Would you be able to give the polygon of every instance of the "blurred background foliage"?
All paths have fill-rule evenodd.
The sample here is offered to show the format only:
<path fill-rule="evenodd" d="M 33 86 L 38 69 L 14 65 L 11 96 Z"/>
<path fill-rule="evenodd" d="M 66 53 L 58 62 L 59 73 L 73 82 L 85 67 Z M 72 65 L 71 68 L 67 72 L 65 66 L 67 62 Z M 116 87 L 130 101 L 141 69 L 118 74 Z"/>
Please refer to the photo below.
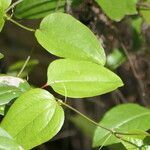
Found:
<path fill-rule="evenodd" d="M 95 120 L 99 121 L 106 111 L 115 106 L 120 104 L 129 102 L 136 103 L 149 107 L 150 105 L 150 0 L 144 0 L 138 1 L 137 6 L 138 14 L 126 16 L 120 21 L 118 22 L 112 20 L 106 15 L 98 4 L 93 0 L 75 0 L 67 1 L 54 1 L 50 4 L 46 3 L 45 5 L 50 7 L 50 11 L 49 9 L 42 12 L 36 12 L 37 10 L 31 9 L 30 5 L 25 8 L 14 10 L 19 23 L 23 24 L 36 29 L 38 27 L 42 17 L 52 12 L 59 11 L 63 11 L 72 15 L 91 29 L 102 43 L 107 55 L 107 61 L 106 66 L 118 74 L 122 79 L 125 84 L 124 87 L 105 95 L 79 100 L 71 99 L 67 98 L 67 102 L 77 109 Z M 3 30 L 0 34 L 0 58 L 5 57 L 0 60 L 0 72 L 15 76 L 19 73 L 25 61 L 29 58 L 29 60 L 24 70 L 21 75 L 21 77 L 27 79 L 33 86 L 42 87 L 46 82 L 46 73 L 49 63 L 53 61 L 56 57 L 50 54 L 41 47 L 37 42 L 33 34 L 20 28 L 8 21 L 5 25 Z M 56 150 L 92 150 L 91 145 L 92 137 L 95 127 L 90 123 L 79 116 L 77 116 L 68 110 L 66 110 L 66 120 L 62 130 L 54 139 L 36 148 L 38 150 L 47 150 L 51 149 Z M 109 147 L 103 147 L 104 150 L 109 150 L 118 149 L 118 145 L 114 145 Z M 46 89 L 61 99 L 65 98 L 55 93 L 50 87 Z M 0 107 L 0 113 L 3 113 L 3 107 Z M 26 18 L 24 19 L 18 19 L 20 18 Z"/>

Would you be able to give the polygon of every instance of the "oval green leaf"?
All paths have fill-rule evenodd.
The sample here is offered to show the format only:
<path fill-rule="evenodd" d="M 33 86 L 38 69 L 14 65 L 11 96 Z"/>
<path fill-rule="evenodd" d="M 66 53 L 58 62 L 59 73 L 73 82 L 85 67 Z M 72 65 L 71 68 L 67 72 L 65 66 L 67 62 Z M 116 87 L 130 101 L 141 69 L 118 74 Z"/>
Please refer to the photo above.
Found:
<path fill-rule="evenodd" d="M 106 113 L 100 122 L 100 124 L 104 126 L 113 130 L 126 133 L 134 130 L 141 130 L 145 131 L 149 129 L 150 129 L 150 110 L 136 104 L 124 104 L 117 106 L 112 109 Z M 97 128 L 94 135 L 93 143 L 93 147 L 97 147 L 102 145 L 104 146 L 109 145 L 120 142 L 121 141 L 112 135 L 107 131 L 98 127 Z"/>
<path fill-rule="evenodd" d="M 0 75 L 0 105 L 4 105 L 8 103 L 15 98 L 19 97 L 20 95 L 21 94 L 26 91 L 30 89 L 30 87 L 28 83 L 26 83 L 28 82 L 20 78 L 4 75 Z"/>
<path fill-rule="evenodd" d="M 25 149 L 31 149 L 36 146 L 41 144 L 49 140 L 55 135 L 58 133 L 62 126 L 64 121 L 64 112 L 63 110 L 55 100 L 53 96 L 48 92 L 44 90 L 40 89 L 33 89 L 21 95 L 14 103 L 7 113 L 1 124 L 1 127 L 5 129 L 15 140 L 18 143 Z"/>
<path fill-rule="evenodd" d="M 57 8 L 57 11 L 64 11 L 65 0 L 24 0 L 19 4 L 18 4 L 15 10 L 15 16 L 20 19 L 24 18 L 29 19 L 35 19 L 42 18 L 51 13 L 52 12 L 54 12 Z"/>
<path fill-rule="evenodd" d="M 130 15 L 137 14 L 136 6 L 137 0 L 118 0 L 120 1 L 116 0 L 95 0 L 100 6 L 106 15 L 111 19 L 115 21 L 119 21 L 124 18 L 125 15 Z"/>
<path fill-rule="evenodd" d="M 87 27 L 71 16 L 67 14 L 61 13 L 54 13 L 50 15 L 49 15 L 42 20 L 40 27 L 37 31 L 36 29 L 35 35 L 39 43 L 49 52 L 57 56 L 66 58 L 70 58 L 80 60 L 86 60 L 90 61 L 104 65 L 106 60 L 104 51 L 101 45 L 99 40 L 96 37 Z"/>
<path fill-rule="evenodd" d="M 98 65 L 94 63 L 86 61 L 79 61 L 68 59 L 61 59 L 55 61 L 51 63 L 48 69 L 48 83 L 56 92 L 60 94 L 68 97 L 77 98 L 90 97 L 106 93 L 114 90 L 119 87 L 123 85 L 123 84 L 120 78 L 112 72 L 100 65 Z"/>

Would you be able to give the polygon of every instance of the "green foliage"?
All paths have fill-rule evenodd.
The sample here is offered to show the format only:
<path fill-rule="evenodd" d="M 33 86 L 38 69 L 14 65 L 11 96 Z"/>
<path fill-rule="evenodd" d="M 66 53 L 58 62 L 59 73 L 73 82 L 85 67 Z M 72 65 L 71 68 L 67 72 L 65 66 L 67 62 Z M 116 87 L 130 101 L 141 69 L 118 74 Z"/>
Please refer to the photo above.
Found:
<path fill-rule="evenodd" d="M 111 69 L 114 70 L 125 62 L 126 58 L 125 54 L 120 50 L 118 49 L 114 49 L 107 57 L 107 59 L 106 66 Z"/>
<path fill-rule="evenodd" d="M 98 40 L 94 35 L 87 27 L 71 16 L 67 14 L 61 13 L 54 13 L 50 15 L 49 15 L 42 20 L 40 27 L 36 32 L 35 35 L 39 43 L 49 52 L 57 56 L 61 57 L 74 59 L 81 60 L 86 60 L 98 63 L 104 65 L 106 60 L 104 51 Z"/>
<path fill-rule="evenodd" d="M 0 75 L 0 105 L 4 105 L 8 103 L 15 98 L 19 97 L 22 93 L 30 89 L 30 87 L 28 83 L 24 80 L 20 78 L 4 75 Z"/>
<path fill-rule="evenodd" d="M 4 19 L 5 11 L 9 6 L 11 4 L 11 0 L 0 0 L 0 33 L 4 25 L 5 21 Z"/>
<path fill-rule="evenodd" d="M 63 124 L 64 120 L 64 114 L 63 110 L 55 100 L 53 96 L 48 92 L 44 90 L 40 89 L 33 89 L 21 95 L 15 102 L 9 110 L 7 114 L 3 120 L 1 124 L 1 127 L 5 129 L 15 140 L 18 143 L 24 148 L 26 149 L 30 149 L 45 142 L 49 140 L 55 135 L 56 135 L 61 128 Z"/>
<path fill-rule="evenodd" d="M 141 11 L 139 11 L 142 16 L 147 23 L 148 24 L 150 25 L 150 10 L 142 6 L 141 6 L 139 10 Z M 145 0 L 142 2 L 146 2 L 144 3 L 150 5 L 150 0 Z"/>
<path fill-rule="evenodd" d="M 7 73 L 9 75 L 13 76 L 17 76 L 17 75 L 22 68 L 22 66 L 23 66 L 25 62 L 23 61 L 19 61 L 9 66 Z M 30 60 L 29 60 L 25 68 L 21 74 L 20 77 L 23 78 L 27 76 L 28 76 L 28 75 L 33 69 L 37 64 L 38 66 L 38 62 L 39 63 L 37 59 L 32 59 Z"/>
<path fill-rule="evenodd" d="M 6 19 L 29 31 L 34 31 L 38 42 L 50 53 L 65 59 L 59 59 L 54 61 L 49 65 L 47 73 L 48 77 L 47 85 L 49 85 L 58 93 L 66 97 L 77 98 L 91 97 L 107 93 L 114 90 L 123 85 L 122 80 L 114 73 L 104 67 L 105 63 L 110 69 L 114 70 L 126 60 L 124 53 L 120 49 L 115 49 L 108 55 L 106 64 L 106 58 L 104 50 L 100 42 L 90 30 L 90 29 L 74 18 L 70 15 L 64 13 L 56 12 L 55 11 L 64 11 L 66 0 L 29 0 L 17 1 L 10 6 L 12 0 L 0 0 L 0 32 L 2 29 Z M 72 118 L 72 122 L 86 134 L 93 137 L 93 147 L 102 146 L 106 146 L 117 143 L 118 144 L 122 143 L 127 149 L 139 150 L 150 149 L 150 147 L 145 141 L 145 140 L 149 134 L 145 132 L 150 128 L 150 110 L 135 104 L 123 104 L 113 108 L 105 114 L 99 124 L 98 124 L 67 104 L 56 98 L 47 91 L 39 88 L 37 89 L 31 89 L 30 85 L 23 79 L 16 77 L 20 71 L 24 65 L 24 61 L 20 61 L 8 67 L 8 74 L 14 76 L 0 75 L 0 114 L 4 115 L 11 100 L 15 100 L 4 117 L 0 125 L 0 149 L 14 150 L 31 149 L 53 138 L 60 130 L 64 122 L 64 111 L 60 105 L 61 104 L 71 109 L 80 115 Z M 100 6 L 107 16 L 114 21 L 119 21 L 127 15 L 137 14 L 136 5 L 138 0 L 95 0 Z M 137 49 L 139 45 L 135 45 L 143 40 L 140 36 L 142 19 L 138 16 L 130 22 L 134 32 L 133 35 L 133 48 Z M 14 14 L 18 19 L 33 19 L 44 18 L 41 23 L 39 29 L 35 30 L 24 26 L 11 18 Z M 25 67 L 21 75 L 22 78 L 27 76 L 34 66 L 38 64 L 37 60 L 30 60 Z M 150 22 L 149 11 L 139 7 L 140 12 L 148 23 Z M 81 0 L 70 0 L 70 6 L 77 6 L 84 1 Z M 4 57 L 0 52 L 0 60 Z M 93 132 L 96 127 L 95 133 Z M 145 2 L 150 2 L 149 0 Z"/>
<path fill-rule="evenodd" d="M 79 98 L 86 97 L 90 97 L 106 93 L 116 89 L 117 88 L 123 85 L 123 84 L 120 78 L 112 72 L 100 65 L 95 64 L 95 63 L 84 61 L 79 61 L 68 59 L 61 59 L 55 61 L 51 63 L 48 69 L 48 84 L 58 93 L 68 97 Z"/>
<path fill-rule="evenodd" d="M 0 115 L 4 115 L 5 107 L 5 105 L 0 105 Z"/>
<path fill-rule="evenodd" d="M 148 145 L 144 143 L 144 139 L 148 136 L 150 136 L 150 134 L 147 133 L 142 131 L 133 131 L 133 133 L 137 134 L 135 135 L 124 135 L 123 138 L 131 142 L 132 143 L 136 144 L 134 145 L 133 145 L 129 143 L 122 141 L 122 143 L 126 148 L 128 150 L 140 150 L 138 149 L 142 150 L 146 150 L 150 149 L 150 145 Z"/>
<path fill-rule="evenodd" d="M 57 9 L 60 11 L 64 11 L 64 8 L 65 0 L 24 0 L 19 4 L 18 4 L 15 10 L 15 16 L 20 19 L 24 18 L 29 19 L 35 19 L 42 18 L 51 13 L 52 12 L 53 12 Z"/>
<path fill-rule="evenodd" d="M 100 6 L 103 10 L 106 15 L 111 19 L 115 21 L 119 21 L 124 18 L 125 15 L 130 15 L 137 14 L 136 6 L 137 0 L 118 0 L 120 1 L 116 0 L 95 0 Z"/>
<path fill-rule="evenodd" d="M 0 128 L 0 149 L 3 150 L 23 150 L 23 148 L 16 143 L 12 138 L 4 129 Z"/>
<path fill-rule="evenodd" d="M 136 104 L 123 104 L 114 108 L 107 112 L 99 123 L 104 126 L 113 130 L 121 132 L 130 132 L 137 129 L 138 130 L 143 130 L 145 131 L 149 129 L 150 125 L 150 110 L 146 108 L 140 106 Z M 120 142 L 120 140 L 113 136 L 110 132 L 105 130 L 98 127 L 96 129 L 93 141 L 93 147 L 96 147 L 102 145 L 109 145 Z"/>
<path fill-rule="evenodd" d="M 0 58 L 1 60 L 4 56 L 4 55 L 0 53 Z"/>

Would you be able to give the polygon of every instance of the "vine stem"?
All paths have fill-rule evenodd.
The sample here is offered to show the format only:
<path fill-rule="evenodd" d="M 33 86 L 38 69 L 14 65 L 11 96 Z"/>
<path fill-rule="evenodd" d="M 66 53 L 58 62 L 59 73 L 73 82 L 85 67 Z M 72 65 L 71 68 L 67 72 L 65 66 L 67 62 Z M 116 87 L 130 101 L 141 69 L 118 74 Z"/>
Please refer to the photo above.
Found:
<path fill-rule="evenodd" d="M 117 138 L 123 141 L 136 147 L 139 148 L 137 145 L 123 138 L 121 135 L 134 135 L 132 134 L 117 132 L 111 129 L 105 127 L 99 124 L 93 120 L 89 118 L 77 110 L 71 106 L 65 103 L 61 100 L 56 98 L 56 99 L 58 102 L 59 103 L 64 106 L 75 112 L 79 115 L 81 116 L 90 122 L 94 124 L 94 125 L 99 127 L 103 129 L 108 131 L 109 132 Z"/>
<path fill-rule="evenodd" d="M 23 25 L 12 19 L 10 16 L 7 15 L 5 16 L 7 20 L 11 22 L 24 29 L 31 32 L 35 32 L 35 29 L 30 28 Z"/>
<path fill-rule="evenodd" d="M 27 65 L 31 57 L 29 55 L 26 60 L 21 69 L 17 75 L 18 78 L 22 73 Z"/>
<path fill-rule="evenodd" d="M 23 1 L 24 0 L 19 0 L 15 2 L 9 7 L 8 8 L 6 11 L 6 13 L 10 10 L 12 9 L 17 5 Z"/>

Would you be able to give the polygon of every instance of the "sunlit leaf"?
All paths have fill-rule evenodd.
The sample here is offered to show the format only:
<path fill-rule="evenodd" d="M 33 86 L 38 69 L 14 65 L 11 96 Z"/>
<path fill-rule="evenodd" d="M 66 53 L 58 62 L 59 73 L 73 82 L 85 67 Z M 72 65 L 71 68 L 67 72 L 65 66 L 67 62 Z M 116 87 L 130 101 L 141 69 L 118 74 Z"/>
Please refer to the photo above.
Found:
<path fill-rule="evenodd" d="M 141 130 L 145 131 L 149 129 L 150 129 L 150 110 L 136 104 L 123 104 L 118 106 L 117 106 L 112 109 L 106 113 L 102 119 L 99 123 L 104 126 L 110 129 L 121 132 L 130 133 L 132 133 L 129 131 L 137 130 Z M 105 130 L 98 127 L 96 129 L 93 141 L 93 147 L 96 147 L 102 145 L 104 143 L 104 146 L 109 145 L 120 142 L 120 140 L 115 137 L 109 132 Z M 106 141 L 105 141 L 106 139 L 108 140 Z"/>
<path fill-rule="evenodd" d="M 8 103 L 12 100 L 20 95 L 24 92 L 30 89 L 30 87 L 28 83 L 24 80 L 20 78 L 4 75 L 0 75 L 0 105 L 3 105 Z"/>
<path fill-rule="evenodd" d="M 49 140 L 58 133 L 62 126 L 64 121 L 64 114 L 63 110 L 60 105 L 56 102 L 53 96 L 48 92 L 44 90 L 40 89 L 33 89 L 23 94 L 16 100 L 7 113 L 3 120 L 1 124 L 1 127 L 5 129 L 15 140 L 18 144 L 22 145 L 23 148 L 27 149 L 31 149 L 36 146 L 41 144 Z"/>
<path fill-rule="evenodd" d="M 100 6 L 106 15 L 111 19 L 117 21 L 119 21 L 124 18 L 125 15 L 130 15 L 137 14 L 136 6 L 137 0 L 118 0 L 120 1 L 116 0 L 95 0 Z"/>
<path fill-rule="evenodd" d="M 0 33 L 4 25 L 5 21 L 4 19 L 5 11 L 9 6 L 10 5 L 12 0 L 0 0 Z"/>
<path fill-rule="evenodd" d="M 123 85 L 123 84 L 120 78 L 112 72 L 107 69 L 104 67 L 91 62 L 83 61 L 77 61 L 69 59 L 61 59 L 55 61 L 51 63 L 48 69 L 48 84 L 58 93 L 65 96 L 75 98 L 90 97 L 106 93 L 114 90 Z"/>
<path fill-rule="evenodd" d="M 42 20 L 40 27 L 36 32 L 35 35 L 39 43 L 49 52 L 57 56 L 66 58 L 70 58 L 80 60 L 86 60 L 104 65 L 106 60 L 104 51 L 99 40 L 94 35 L 87 27 L 71 16 L 67 14 L 61 13 L 54 13 L 50 15 L 49 15 Z"/>

